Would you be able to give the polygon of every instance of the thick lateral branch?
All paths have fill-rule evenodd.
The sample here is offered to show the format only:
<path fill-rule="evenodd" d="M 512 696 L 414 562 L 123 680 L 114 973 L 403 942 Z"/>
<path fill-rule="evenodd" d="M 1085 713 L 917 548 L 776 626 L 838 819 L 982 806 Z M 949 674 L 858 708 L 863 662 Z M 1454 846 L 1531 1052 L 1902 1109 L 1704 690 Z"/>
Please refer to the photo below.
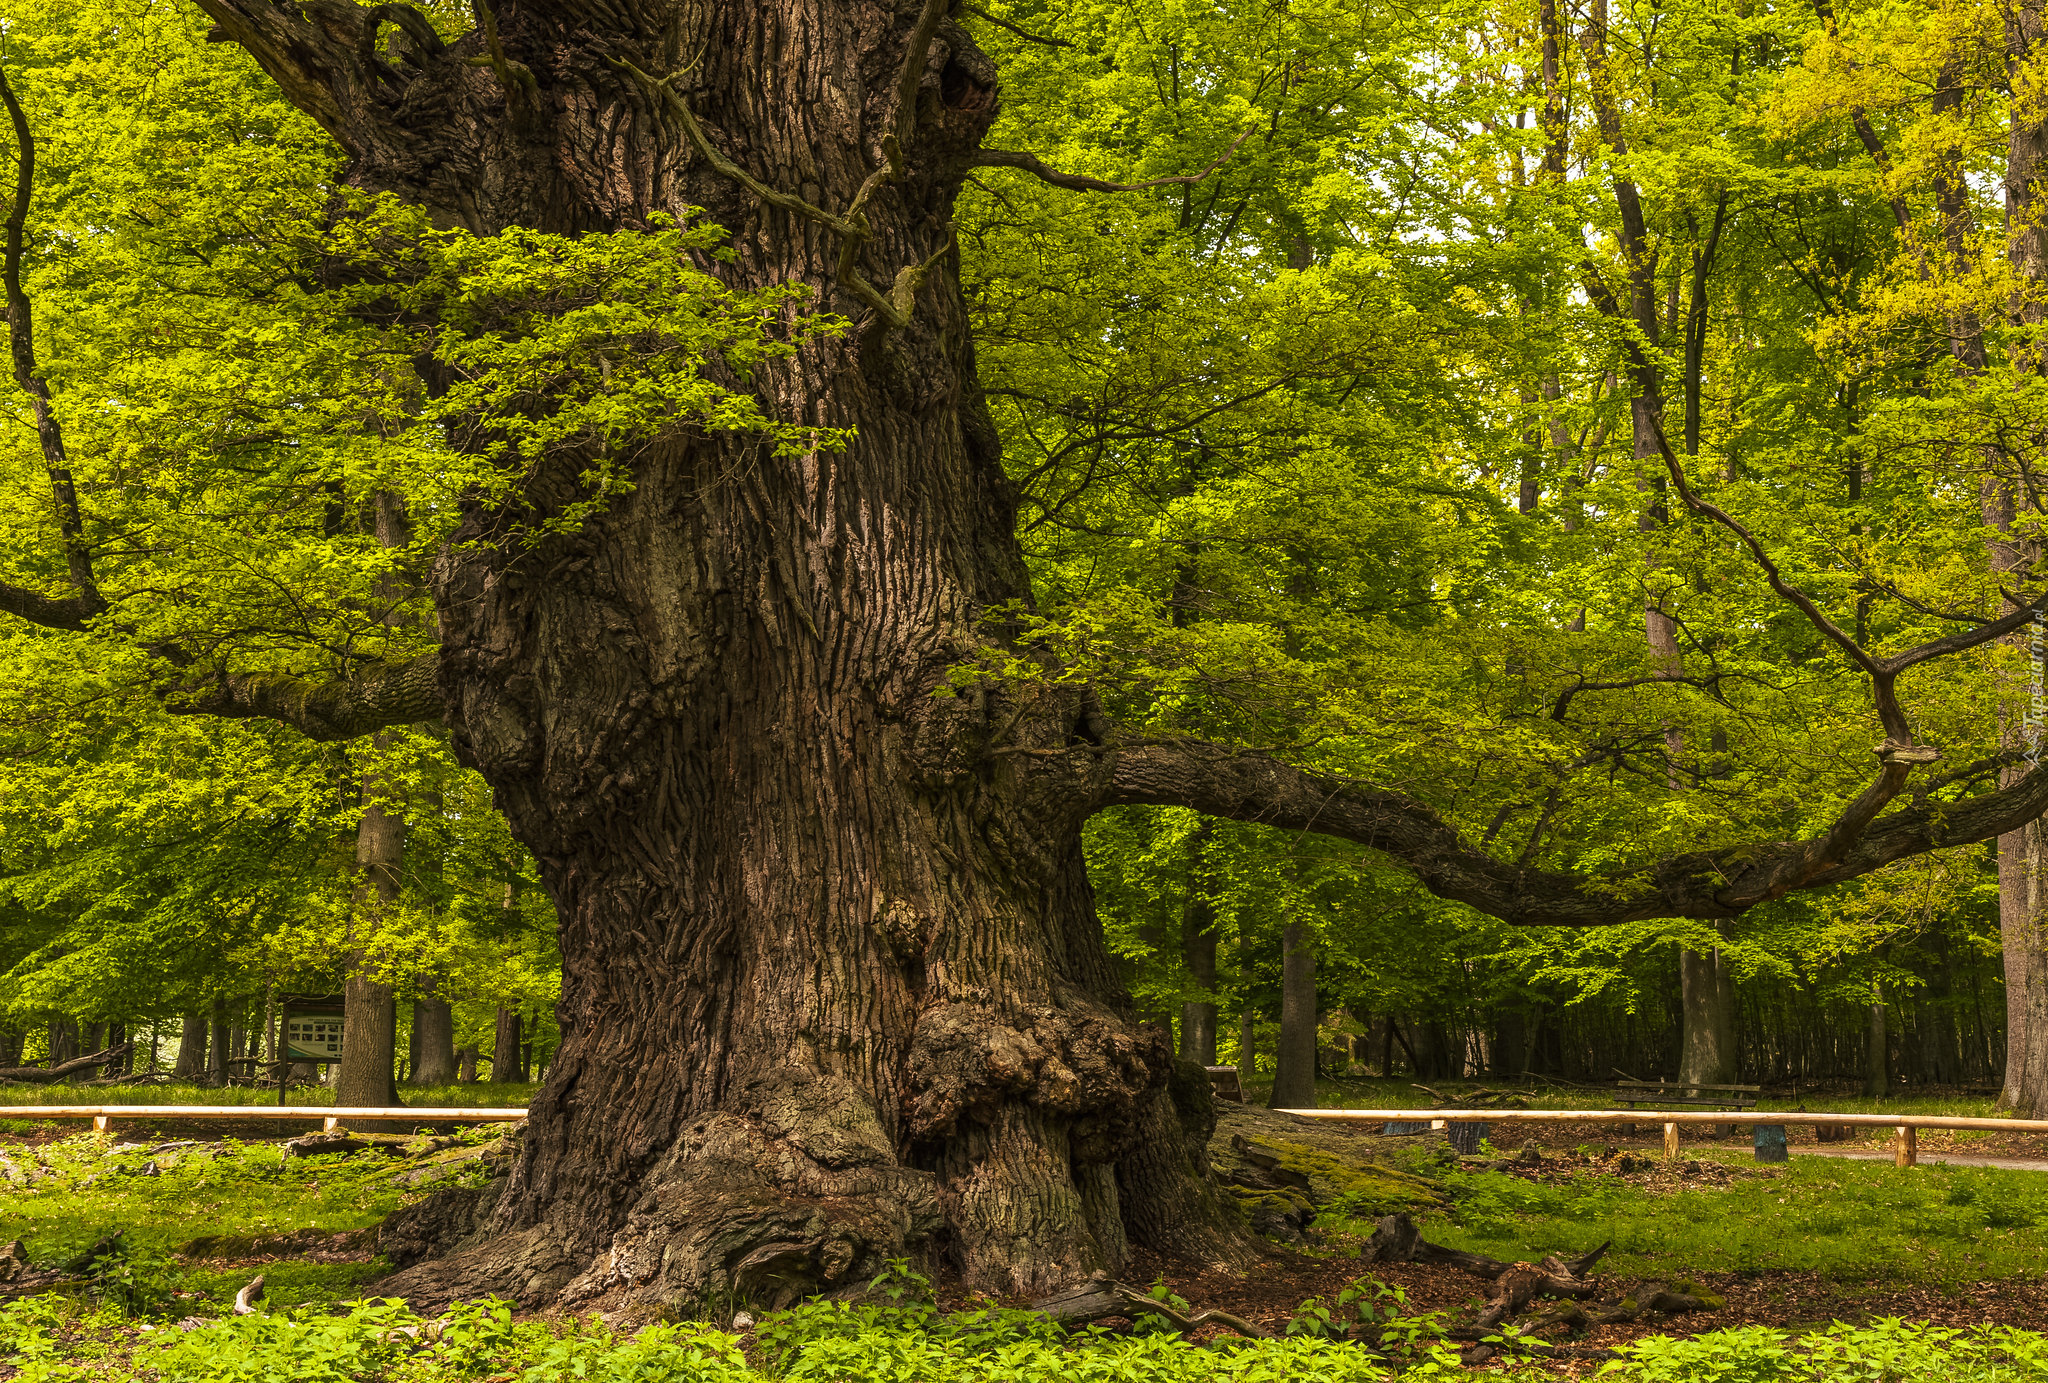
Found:
<path fill-rule="evenodd" d="M 1379 850 L 1411 871 L 1431 892 L 1518 925 L 1598 926 L 1667 917 L 1726 918 L 1799 889 L 1840 882 L 1925 851 L 1983 841 L 2017 828 L 2048 810 L 2048 773 L 2036 768 L 2010 787 L 1958 802 L 1925 804 L 1875 819 L 1852 836 L 1837 829 L 1810 840 L 1775 842 L 1676 856 L 1625 874 L 1581 876 L 1518 867 L 1475 848 L 1429 807 L 1407 796 L 1199 741 L 1180 741 L 1121 748 L 1105 804 L 1179 805 L 1224 818 L 1333 835 Z"/>
<path fill-rule="evenodd" d="M 445 708 L 438 686 L 439 656 L 438 649 L 355 678 L 318 682 L 285 674 L 230 674 L 215 681 L 177 693 L 167 701 L 173 713 L 210 715 L 228 718 L 269 718 L 289 724 L 315 741 L 347 740 L 397 726 L 442 720 Z"/>
<path fill-rule="evenodd" d="M 89 596 L 50 597 L 9 583 L 0 583 L 0 612 L 45 628 L 74 632 L 86 632 L 91 619 L 105 611 L 106 605 L 96 590 Z"/>

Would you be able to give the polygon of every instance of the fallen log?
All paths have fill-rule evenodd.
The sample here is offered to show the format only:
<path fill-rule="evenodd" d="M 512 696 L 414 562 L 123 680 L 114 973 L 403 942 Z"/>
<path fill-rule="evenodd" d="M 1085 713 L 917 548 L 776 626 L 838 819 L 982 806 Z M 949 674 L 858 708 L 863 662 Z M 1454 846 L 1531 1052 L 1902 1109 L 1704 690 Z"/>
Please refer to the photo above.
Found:
<path fill-rule="evenodd" d="M 58 1082 L 74 1072 L 109 1064 L 128 1053 L 133 1045 L 125 1042 L 96 1053 L 75 1058 L 51 1067 L 28 1067 L 0 1068 L 0 1082 L 42 1084 Z"/>

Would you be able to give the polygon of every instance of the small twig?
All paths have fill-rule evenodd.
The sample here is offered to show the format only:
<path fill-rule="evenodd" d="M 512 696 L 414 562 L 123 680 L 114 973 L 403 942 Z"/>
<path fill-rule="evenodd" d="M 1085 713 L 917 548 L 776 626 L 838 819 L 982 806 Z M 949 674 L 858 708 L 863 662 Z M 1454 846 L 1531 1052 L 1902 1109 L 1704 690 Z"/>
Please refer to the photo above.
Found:
<path fill-rule="evenodd" d="M 1061 49 L 1074 46 L 1071 41 L 1046 37 L 1031 33 L 1012 23 L 971 5 L 961 5 L 961 10 L 1005 30 L 1027 41 Z"/>
<path fill-rule="evenodd" d="M 488 0 L 473 0 L 485 39 L 487 56 L 467 59 L 470 65 L 491 67 L 509 98 L 516 89 L 531 95 L 537 93 L 537 83 L 532 71 L 523 64 L 510 59 L 503 48 L 497 25 L 494 6 Z"/>
<path fill-rule="evenodd" d="M 1223 165 L 1255 130 L 1247 129 L 1221 154 L 1199 173 L 1162 177 L 1135 183 L 1121 183 L 1061 172 L 1049 167 L 1027 151 L 983 150 L 976 155 L 973 166 L 1015 168 L 1029 173 L 1052 185 L 1070 190 L 1100 192 L 1128 192 L 1170 185 L 1192 185 L 1203 181 Z"/>

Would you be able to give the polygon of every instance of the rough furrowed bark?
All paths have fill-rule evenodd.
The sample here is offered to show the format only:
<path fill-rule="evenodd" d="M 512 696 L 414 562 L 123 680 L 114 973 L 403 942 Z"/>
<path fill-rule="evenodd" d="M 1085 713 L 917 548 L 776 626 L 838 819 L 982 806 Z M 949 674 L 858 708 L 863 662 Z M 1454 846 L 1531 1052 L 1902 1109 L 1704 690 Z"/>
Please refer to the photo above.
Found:
<path fill-rule="evenodd" d="M 286 11 L 255 0 L 198 0 L 349 151 L 354 184 L 403 196 L 483 234 L 516 224 L 559 233 L 628 228 L 700 208 L 733 233 L 734 259 L 702 266 L 742 288 L 801 281 L 855 327 L 758 370 L 750 386 L 776 418 L 855 433 L 847 450 L 780 457 L 742 436 L 664 435 L 633 455 L 633 491 L 535 551 L 499 543 L 508 515 L 476 509 L 435 571 L 440 686 L 457 751 L 481 770 L 561 915 L 563 1041 L 510 1176 L 481 1192 L 448 1192 L 392 1219 L 380 1243 L 403 1270 L 385 1286 L 425 1302 L 494 1290 L 527 1302 L 679 1310 L 840 1288 L 899 1254 L 948 1255 L 972 1286 L 1029 1296 L 1119 1266 L 1128 1237 L 1217 1255 L 1240 1233 L 1201 1178 L 1171 1092 L 1168 1043 L 1134 1021 L 1092 912 L 1079 829 L 1106 789 L 1106 766 L 1058 752 L 1097 735 L 1080 692 L 933 694 L 990 636 L 983 612 L 1028 594 L 1007 485 L 981 398 L 950 251 L 952 200 L 996 109 L 995 71 L 938 4 L 750 0 L 606 7 L 535 0 L 498 5 L 492 27 L 445 46 L 389 15 L 322 0 Z M 583 497 L 574 461 L 536 475 L 524 495 L 542 518 Z M 791 200 L 842 218 L 867 188 L 859 244 L 843 265 L 844 234 Z M 908 321 L 853 288 L 894 281 Z"/>

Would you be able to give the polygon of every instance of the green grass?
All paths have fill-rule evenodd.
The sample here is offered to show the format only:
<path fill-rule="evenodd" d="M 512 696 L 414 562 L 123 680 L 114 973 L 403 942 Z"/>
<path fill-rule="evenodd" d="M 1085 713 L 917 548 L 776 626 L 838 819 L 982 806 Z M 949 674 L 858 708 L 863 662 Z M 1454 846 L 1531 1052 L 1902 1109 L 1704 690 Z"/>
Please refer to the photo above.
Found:
<path fill-rule="evenodd" d="M 2048 1269 L 2048 1175 L 2023 1171 L 1930 1165 L 1904 1170 L 1880 1163 L 1811 1158 L 1763 1170 L 1736 1164 L 1736 1178 L 1727 1186 L 1701 1186 L 1662 1194 L 1610 1174 L 1589 1172 L 1560 1183 L 1537 1183 L 1500 1172 L 1449 1173 L 1456 1200 L 1451 1210 L 1424 1223 L 1424 1233 L 1441 1243 L 1511 1260 L 1584 1252 L 1612 1240 L 1606 1269 L 1624 1275 L 1680 1277 L 1703 1272 L 1809 1271 L 1844 1283 L 1906 1282 L 1953 1286 L 1976 1281 L 2037 1275 Z"/>
<path fill-rule="evenodd" d="M 172 1265 L 160 1261 L 194 1238 L 223 1235 L 262 1237 L 312 1227 L 339 1232 L 371 1225 L 420 1192 L 401 1185 L 397 1176 L 420 1167 L 377 1151 L 286 1160 L 276 1145 L 230 1140 L 150 1154 L 145 1147 L 116 1152 L 106 1136 L 80 1134 L 42 1145 L 0 1147 L 0 1156 L 15 1169 L 0 1182 L 0 1243 L 22 1240 L 33 1265 L 60 1265 L 109 1233 L 123 1232 L 131 1254 L 180 1290 L 206 1293 L 216 1307 L 227 1300 L 249 1275 L 202 1260 Z M 285 1261 L 264 1268 L 268 1290 L 277 1304 L 327 1303 L 354 1294 L 359 1283 L 378 1271 L 372 1263 L 325 1264 Z M 496 1128 L 483 1128 L 464 1136 L 480 1142 L 499 1136 Z"/>

